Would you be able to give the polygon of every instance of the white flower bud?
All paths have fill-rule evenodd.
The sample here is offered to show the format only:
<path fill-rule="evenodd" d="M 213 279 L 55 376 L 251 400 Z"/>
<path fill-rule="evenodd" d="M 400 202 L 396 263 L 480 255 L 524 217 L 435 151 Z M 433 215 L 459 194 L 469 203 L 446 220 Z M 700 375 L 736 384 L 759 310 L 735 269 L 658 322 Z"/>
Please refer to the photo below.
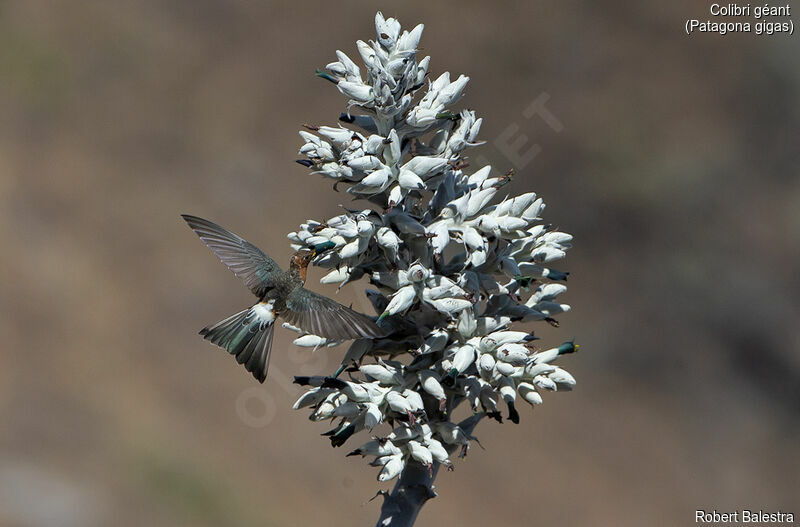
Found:
<path fill-rule="evenodd" d="M 320 283 L 328 284 L 333 283 L 339 283 L 344 281 L 348 278 L 352 268 L 345 266 L 341 266 L 340 268 L 334 269 L 328 273 L 320 279 Z"/>
<path fill-rule="evenodd" d="M 398 454 L 389 456 L 389 459 L 383 464 L 383 468 L 379 474 L 378 480 L 382 482 L 388 481 L 398 476 L 402 471 L 405 465 L 402 455 Z"/>
<path fill-rule="evenodd" d="M 377 12 L 375 19 L 375 25 L 378 42 L 387 50 L 394 48 L 396 42 L 399 36 L 401 28 L 400 23 L 393 18 L 384 19 L 382 12 Z"/>
<path fill-rule="evenodd" d="M 574 238 L 570 234 L 558 231 L 553 231 L 546 233 L 540 237 L 543 242 L 552 244 L 561 245 L 567 245 Z"/>
<path fill-rule="evenodd" d="M 468 177 L 468 184 L 472 187 L 480 187 L 482 183 L 486 180 L 491 172 L 491 165 L 487 165 L 480 169 Z"/>
<path fill-rule="evenodd" d="M 416 291 L 414 285 L 409 285 L 400 289 L 393 294 L 387 307 L 382 316 L 388 315 L 389 316 L 402 312 L 413 304 L 416 298 Z"/>
<path fill-rule="evenodd" d="M 556 367 L 555 371 L 548 375 L 549 379 L 553 381 L 558 384 L 562 384 L 570 388 L 576 385 L 576 381 L 574 377 L 568 372 L 560 368 Z"/>
<path fill-rule="evenodd" d="M 363 104 L 372 102 L 374 98 L 373 88 L 368 85 L 360 83 L 347 81 L 341 81 L 336 85 L 340 92 L 347 96 L 352 100 Z"/>
<path fill-rule="evenodd" d="M 401 188 L 408 190 L 420 190 L 425 189 L 425 185 L 421 178 L 413 172 L 405 169 L 401 169 L 398 178 L 398 182 Z"/>
<path fill-rule="evenodd" d="M 293 342 L 294 345 L 302 347 L 310 347 L 315 349 L 321 346 L 325 346 L 330 342 L 328 339 L 311 334 L 307 334 L 296 339 Z"/>
<path fill-rule="evenodd" d="M 545 206 L 542 199 L 540 198 L 533 202 L 522 214 L 522 218 L 529 220 L 533 220 L 538 219 L 539 215 L 544 210 Z"/>
<path fill-rule="evenodd" d="M 342 247 L 339 251 L 340 258 L 350 258 L 355 256 L 359 254 L 360 242 L 358 239 L 356 239 Z"/>
<path fill-rule="evenodd" d="M 316 387 L 303 394 L 293 405 L 293 409 L 297 409 L 315 405 L 323 400 L 334 391 L 332 389 Z"/>
<path fill-rule="evenodd" d="M 347 161 L 347 165 L 352 169 L 366 171 L 373 171 L 381 169 L 386 169 L 385 165 L 383 165 L 377 157 L 373 155 L 363 155 L 363 156 L 352 158 Z"/>
<path fill-rule="evenodd" d="M 491 336 L 497 343 L 499 345 L 510 343 L 526 342 L 532 339 L 532 335 L 530 333 L 521 331 L 500 331 L 492 334 Z"/>
<path fill-rule="evenodd" d="M 472 303 L 467 300 L 455 298 L 444 298 L 440 299 L 433 299 L 427 302 L 440 312 L 451 315 L 468 308 L 472 308 Z"/>
<path fill-rule="evenodd" d="M 552 348 L 547 350 L 536 353 L 532 355 L 532 358 L 535 363 L 547 363 L 557 358 L 559 354 L 559 348 Z"/>
<path fill-rule="evenodd" d="M 472 309 L 465 309 L 460 312 L 457 327 L 459 334 L 466 339 L 471 337 L 474 335 L 477 328 L 477 323 Z"/>
<path fill-rule="evenodd" d="M 442 401 L 446 399 L 446 394 L 439 380 L 438 374 L 432 370 L 422 370 L 418 372 L 420 384 L 423 390 L 438 400 Z"/>
<path fill-rule="evenodd" d="M 530 360 L 530 354 L 528 349 L 523 345 L 516 343 L 505 343 L 497 349 L 497 357 L 499 360 L 503 360 L 517 366 L 526 365 Z"/>
<path fill-rule="evenodd" d="M 541 396 L 532 384 L 525 382 L 520 382 L 517 386 L 518 393 L 522 396 L 525 401 L 534 406 L 542 404 L 543 401 Z"/>
<path fill-rule="evenodd" d="M 492 355 L 488 353 L 483 353 L 480 358 L 478 365 L 480 374 L 483 379 L 488 380 L 490 379 L 494 370 L 496 364 L 496 360 Z"/>
<path fill-rule="evenodd" d="M 371 403 L 365 403 L 365 407 L 366 407 L 364 424 L 367 429 L 372 430 L 376 426 L 381 423 L 383 419 L 383 415 L 379 408 L 377 404 Z"/>
<path fill-rule="evenodd" d="M 535 249 L 532 253 L 531 256 L 534 261 L 540 263 L 546 263 L 564 258 L 566 255 L 565 251 L 548 245 L 544 245 Z"/>
<path fill-rule="evenodd" d="M 496 372 L 503 376 L 509 376 L 514 374 L 515 370 L 513 365 L 503 361 L 497 359 L 495 366 Z"/>
<path fill-rule="evenodd" d="M 305 334 L 305 332 L 301 329 L 297 327 L 287 323 L 282 323 L 282 327 L 291 331 L 293 331 L 301 335 L 301 336 Z"/>
<path fill-rule="evenodd" d="M 477 118 L 470 128 L 470 131 L 467 138 L 470 143 L 475 143 L 481 127 L 482 123 L 482 118 Z"/>
<path fill-rule="evenodd" d="M 549 378 L 542 375 L 538 375 L 533 378 L 533 384 L 538 387 L 544 389 L 553 391 L 557 391 L 557 386 L 555 382 Z"/>
<path fill-rule="evenodd" d="M 517 393 L 514 387 L 514 382 L 507 378 L 503 378 L 500 383 L 498 391 L 503 399 L 507 402 L 515 402 Z"/>
<path fill-rule="evenodd" d="M 497 188 L 491 188 L 470 192 L 468 201 L 465 209 L 463 215 L 466 218 L 470 218 L 478 214 L 489 202 L 493 198 L 497 191 Z"/>
<path fill-rule="evenodd" d="M 432 438 L 427 438 L 424 442 L 431 454 L 434 460 L 446 466 L 451 465 L 447 451 L 444 447 L 441 442 L 431 437 Z"/>
<path fill-rule="evenodd" d="M 550 373 L 554 371 L 556 367 L 546 363 L 542 363 L 538 364 L 534 363 L 530 363 L 525 368 L 525 375 L 532 378 L 541 375 L 545 375 Z"/>
<path fill-rule="evenodd" d="M 418 156 L 413 158 L 403 165 L 401 169 L 412 172 L 424 180 L 429 178 L 443 169 L 447 165 L 447 160 L 436 156 Z"/>
<path fill-rule="evenodd" d="M 528 223 L 529 222 L 523 219 L 511 216 L 505 216 L 498 218 L 497 223 L 501 231 L 506 232 L 511 232 L 523 229 L 527 226 Z"/>
<path fill-rule="evenodd" d="M 462 238 L 465 244 L 470 250 L 474 251 L 479 250 L 483 250 L 485 241 L 483 237 L 479 234 L 477 230 L 469 227 L 462 227 Z"/>
<path fill-rule="evenodd" d="M 459 347 L 453 356 L 452 361 L 452 367 L 456 369 L 459 373 L 463 373 L 468 367 L 474 363 L 476 355 L 476 350 L 471 346 L 465 345 L 460 347 Z"/>
<path fill-rule="evenodd" d="M 397 51 L 413 51 L 417 50 L 422 34 L 424 28 L 424 24 L 419 24 L 409 32 L 404 32 L 397 41 L 396 47 Z"/>
<path fill-rule="evenodd" d="M 371 394 L 366 383 L 360 383 L 345 381 L 346 387 L 342 388 L 342 392 L 349 400 L 357 402 L 371 402 Z"/>
<path fill-rule="evenodd" d="M 368 70 L 375 67 L 379 64 L 374 48 L 362 40 L 358 40 L 356 43 L 357 48 L 360 55 Z"/>
<path fill-rule="evenodd" d="M 401 241 L 399 237 L 388 227 L 380 227 L 376 234 L 376 240 L 378 244 L 383 250 L 387 258 L 390 262 L 394 262 L 397 260 L 399 248 Z"/>
<path fill-rule="evenodd" d="M 363 364 L 358 368 L 362 373 L 373 378 L 384 385 L 395 385 L 400 384 L 402 380 L 395 371 L 391 371 L 386 367 L 380 364 Z"/>
<path fill-rule="evenodd" d="M 339 61 L 342 65 L 346 72 L 346 76 L 347 80 L 354 82 L 356 81 L 361 82 L 361 76 L 359 67 L 344 53 L 338 50 L 337 49 L 336 54 Z"/>
<path fill-rule="evenodd" d="M 409 405 L 412 412 L 419 412 L 424 411 L 424 406 L 423 401 L 420 395 L 416 390 L 405 389 L 402 394 L 406 399 Z"/>
<path fill-rule="evenodd" d="M 458 79 L 439 90 L 436 99 L 436 104 L 447 106 L 454 103 L 460 99 L 464 89 L 470 78 L 461 74 Z"/>
<path fill-rule="evenodd" d="M 402 396 L 399 392 L 395 391 L 389 391 L 386 395 L 385 399 L 389 406 L 392 410 L 399 413 L 404 414 L 411 412 L 411 407 L 405 397 Z"/>
<path fill-rule="evenodd" d="M 488 215 L 481 215 L 476 225 L 478 229 L 484 232 L 494 234 L 495 236 L 499 236 L 500 228 L 497 217 Z"/>
<path fill-rule="evenodd" d="M 426 230 L 428 234 L 432 235 L 431 244 L 436 254 L 441 254 L 450 241 L 449 229 L 446 220 L 442 220 L 429 225 Z"/>
<path fill-rule="evenodd" d="M 407 445 L 411 457 L 425 466 L 430 466 L 433 462 L 433 458 L 430 450 L 417 441 L 412 440 L 407 443 Z"/>
<path fill-rule="evenodd" d="M 406 118 L 406 122 L 413 127 L 418 128 L 424 128 L 433 124 L 437 121 L 436 114 L 437 116 L 438 111 L 420 107 L 419 106 L 412 109 L 408 114 Z"/>
<path fill-rule="evenodd" d="M 349 454 L 350 455 L 372 456 L 383 457 L 401 454 L 401 451 L 388 439 L 383 440 L 373 440 L 369 441 Z"/>

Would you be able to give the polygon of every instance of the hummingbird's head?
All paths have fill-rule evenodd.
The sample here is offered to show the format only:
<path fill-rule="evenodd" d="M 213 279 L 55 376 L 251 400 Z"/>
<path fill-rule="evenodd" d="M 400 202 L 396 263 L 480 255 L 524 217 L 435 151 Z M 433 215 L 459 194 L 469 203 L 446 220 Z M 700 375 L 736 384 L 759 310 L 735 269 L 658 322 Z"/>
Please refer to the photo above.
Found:
<path fill-rule="evenodd" d="M 311 261 L 315 255 L 315 251 L 301 250 L 293 254 L 290 264 L 290 270 L 297 272 L 303 282 L 305 282 L 306 278 L 307 268 Z"/>

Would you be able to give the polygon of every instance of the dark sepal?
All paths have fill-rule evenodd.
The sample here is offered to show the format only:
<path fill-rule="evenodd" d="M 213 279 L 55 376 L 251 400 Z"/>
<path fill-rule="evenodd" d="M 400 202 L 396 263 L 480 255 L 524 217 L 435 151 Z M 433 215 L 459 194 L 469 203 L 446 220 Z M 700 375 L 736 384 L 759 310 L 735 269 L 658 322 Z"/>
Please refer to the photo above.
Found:
<path fill-rule="evenodd" d="M 447 110 L 437 113 L 435 117 L 438 119 L 445 119 L 454 121 L 459 119 L 460 115 L 455 113 Z"/>
<path fill-rule="evenodd" d="M 318 387 L 322 386 L 323 382 L 325 378 L 320 376 L 295 376 L 293 382 L 301 386 L 309 386 Z"/>
<path fill-rule="evenodd" d="M 508 401 L 507 403 L 509 414 L 508 419 L 515 424 L 519 424 L 520 420 L 519 415 L 515 407 L 514 402 Z"/>
<path fill-rule="evenodd" d="M 530 286 L 535 280 L 533 277 L 529 277 L 518 275 L 513 278 L 523 289 L 528 290 Z"/>
<path fill-rule="evenodd" d="M 456 379 L 458 375 L 458 369 L 452 368 L 446 375 L 442 380 L 442 385 L 450 387 L 454 387 L 456 383 Z"/>
<path fill-rule="evenodd" d="M 437 358 L 437 354 L 434 352 L 427 352 L 416 355 L 406 369 L 409 371 L 416 371 L 422 369 L 426 369 L 430 367 L 435 362 Z"/>
<path fill-rule="evenodd" d="M 325 388 L 332 388 L 341 390 L 347 388 L 346 382 L 336 378 L 328 377 L 323 381 L 321 386 Z"/>
<path fill-rule="evenodd" d="M 498 423 L 502 423 L 502 416 L 500 412 L 499 411 L 495 411 L 493 412 L 488 412 L 487 411 L 486 416 L 497 421 Z"/>
<path fill-rule="evenodd" d="M 313 162 L 307 159 L 297 159 L 299 160 L 295 160 L 295 162 L 304 166 L 308 168 L 312 167 L 314 164 Z"/>
<path fill-rule="evenodd" d="M 574 341 L 569 341 L 565 342 L 558 347 L 558 354 L 560 355 L 573 353 L 578 351 L 581 346 L 574 344 Z"/>
<path fill-rule="evenodd" d="M 345 369 L 346 368 L 346 364 L 341 364 L 339 367 L 330 378 L 336 379 Z"/>
<path fill-rule="evenodd" d="M 334 434 L 330 436 L 330 440 L 333 447 L 340 447 L 355 433 L 356 429 L 354 424 L 349 424 Z"/>
<path fill-rule="evenodd" d="M 312 249 L 316 255 L 317 254 L 333 248 L 337 245 L 331 241 L 325 241 L 327 242 L 320 243 L 313 246 Z"/>
<path fill-rule="evenodd" d="M 327 73 L 319 69 L 318 69 L 316 70 L 315 71 L 315 75 L 319 77 L 329 81 L 337 85 L 339 81 Z"/>

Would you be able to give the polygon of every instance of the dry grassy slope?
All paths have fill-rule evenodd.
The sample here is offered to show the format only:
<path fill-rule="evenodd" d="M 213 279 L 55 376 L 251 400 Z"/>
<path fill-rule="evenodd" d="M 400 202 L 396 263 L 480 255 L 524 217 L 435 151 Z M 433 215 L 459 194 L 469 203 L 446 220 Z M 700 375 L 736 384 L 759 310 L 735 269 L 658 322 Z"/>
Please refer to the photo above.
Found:
<path fill-rule="evenodd" d="M 373 6 L 366 2 L 281 4 L 244 2 L 6 2 L 0 12 L 0 288 L 0 421 L 0 525 L 63 525 L 367 525 L 376 515 L 374 470 L 326 446 L 321 427 L 288 409 L 298 392 L 284 380 L 296 372 L 329 372 L 341 355 L 296 351 L 287 332 L 279 331 L 272 375 L 263 392 L 274 403 L 275 417 L 267 428 L 248 428 L 235 413 L 236 400 L 253 383 L 225 354 L 204 344 L 195 331 L 250 302 L 246 292 L 180 222 L 181 211 L 210 217 L 242 233 L 283 262 L 290 254 L 284 234 L 307 218 L 330 218 L 347 199 L 293 163 L 301 123 L 330 123 L 343 107 L 341 96 L 310 73 L 330 60 L 336 47 L 352 53 L 354 39 L 369 36 Z M 519 11 L 476 3 L 406 3 L 389 13 L 407 24 L 425 21 L 424 51 L 433 56 L 432 71 L 464 72 L 473 77 L 465 103 L 486 117 L 483 154 L 503 170 L 512 165 L 491 142 L 511 122 L 543 151 L 514 181 L 512 191 L 536 190 L 548 200 L 547 218 L 577 235 L 567 266 L 573 273 L 568 301 L 575 307 L 549 339 L 579 338 L 585 352 L 565 362 L 580 382 L 575 393 L 551 395 L 537 411 L 524 411 L 521 426 L 485 424 L 479 430 L 483 446 L 438 481 L 441 497 L 428 505 L 420 524 L 530 524 L 595 525 L 685 524 L 697 507 L 784 507 L 797 503 L 798 446 L 798 284 L 793 272 L 798 255 L 798 60 L 787 38 L 682 36 L 682 20 L 698 9 L 692 2 L 641 5 L 531 2 Z M 551 95 L 550 107 L 566 127 L 560 134 L 520 116 L 523 108 L 543 91 Z M 340 301 L 362 303 L 351 291 L 342 291 Z"/>

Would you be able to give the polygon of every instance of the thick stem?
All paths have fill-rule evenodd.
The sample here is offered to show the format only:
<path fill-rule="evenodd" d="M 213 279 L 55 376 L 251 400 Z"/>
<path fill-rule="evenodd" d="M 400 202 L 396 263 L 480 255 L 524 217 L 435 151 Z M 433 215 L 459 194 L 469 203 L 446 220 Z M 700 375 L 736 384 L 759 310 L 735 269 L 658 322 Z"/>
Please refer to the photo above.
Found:
<path fill-rule="evenodd" d="M 376 527 L 409 527 L 413 526 L 424 504 L 431 498 L 436 496 L 433 485 L 441 465 L 435 462 L 431 471 L 420 463 L 413 461 L 408 463 L 391 493 L 384 494 L 384 501 Z M 473 430 L 484 414 L 480 413 L 472 416 L 460 422 L 458 426 L 462 429 L 467 436 L 471 436 Z M 447 453 L 452 453 L 459 448 L 459 445 L 446 445 Z"/>

